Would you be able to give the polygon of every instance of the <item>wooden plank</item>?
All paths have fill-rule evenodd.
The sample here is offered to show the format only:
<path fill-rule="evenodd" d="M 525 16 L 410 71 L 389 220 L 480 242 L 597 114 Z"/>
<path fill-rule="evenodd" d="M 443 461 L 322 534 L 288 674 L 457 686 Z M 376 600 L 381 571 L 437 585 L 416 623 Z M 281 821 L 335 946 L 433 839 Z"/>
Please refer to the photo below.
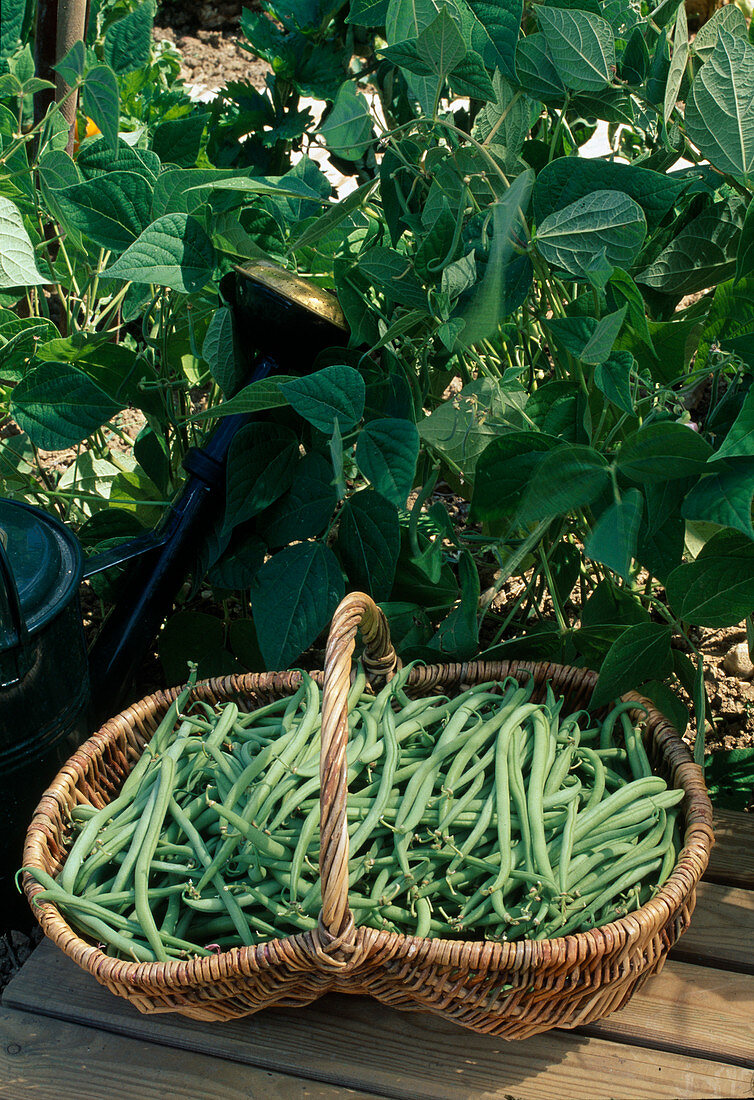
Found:
<path fill-rule="evenodd" d="M 754 974 L 754 891 L 701 882 L 698 889 L 696 906 L 689 928 L 673 949 L 671 957 L 686 962 L 739 971 L 746 974 Z"/>
<path fill-rule="evenodd" d="M 7 989 L 3 1003 L 177 1049 L 205 1053 L 268 1069 L 405 1100 L 577 1100 L 624 1100 L 754 1096 L 751 1070 L 705 1058 L 689 1058 L 679 1054 L 557 1031 L 512 1044 L 470 1032 L 431 1015 L 401 1013 L 361 997 L 328 997 L 302 1010 L 270 1010 L 239 1021 L 208 1025 L 174 1015 L 142 1016 L 128 1003 L 110 993 L 48 943 L 37 950 Z"/>
<path fill-rule="evenodd" d="M 635 994 L 625 1008 L 601 1021 L 578 1029 L 579 1033 L 624 1042 L 645 1044 L 656 1048 L 738 1064 L 754 1069 L 754 977 L 746 975 L 671 960 L 667 962 L 661 974 L 651 980 Z"/>
<path fill-rule="evenodd" d="M 338 1088 L 183 1050 L 179 1051 L 85 1027 L 17 1011 L 0 1009 L 0 1096 L 5 1100 L 58 1100 L 65 1095 L 78 1096 L 86 1100 L 161 1100 L 167 1096 L 184 1100 L 247 1100 L 251 1097 L 267 1100 L 331 1100 L 336 1096 L 364 1100 L 375 1095 Z"/>
<path fill-rule="evenodd" d="M 712 850 L 709 867 L 705 876 L 706 881 L 747 889 L 754 890 L 754 813 L 740 813 L 715 809 L 714 824 L 716 842 Z"/>

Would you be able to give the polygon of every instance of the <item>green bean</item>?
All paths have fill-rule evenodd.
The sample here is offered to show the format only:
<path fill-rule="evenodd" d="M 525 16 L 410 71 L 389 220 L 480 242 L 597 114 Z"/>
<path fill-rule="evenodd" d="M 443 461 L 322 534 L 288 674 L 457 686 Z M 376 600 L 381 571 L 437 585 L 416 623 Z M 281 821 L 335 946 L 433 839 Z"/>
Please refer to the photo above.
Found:
<path fill-rule="evenodd" d="M 622 701 L 615 705 L 611 711 L 603 721 L 600 733 L 599 748 L 602 750 L 612 747 L 612 735 L 615 724 L 618 718 L 622 713 L 635 709 L 639 706 L 636 702 Z"/>
<path fill-rule="evenodd" d="M 579 755 L 581 759 L 587 761 L 591 766 L 593 773 L 593 786 L 587 802 L 586 809 L 588 810 L 602 801 L 606 784 L 606 769 L 599 755 L 588 747 L 584 746 L 579 748 Z"/>
<path fill-rule="evenodd" d="M 114 888 L 115 892 L 123 888 L 135 866 L 151 822 L 153 810 L 158 797 L 159 785 L 155 784 L 145 807 L 144 812 L 134 831 L 132 841 L 116 875 Z"/>
<path fill-rule="evenodd" d="M 162 757 L 160 777 L 154 804 L 147 818 L 148 825 L 142 846 L 137 855 L 134 870 L 135 905 L 139 921 L 149 944 L 158 960 L 166 962 L 167 956 L 163 943 L 150 909 L 148 889 L 149 866 L 153 857 L 162 824 L 167 811 L 175 774 L 175 761 L 167 753 Z"/>
<path fill-rule="evenodd" d="M 543 804 L 545 776 L 545 766 L 549 745 L 549 728 L 543 715 L 536 711 L 531 715 L 535 731 L 534 754 L 528 789 L 528 811 L 529 825 L 532 841 L 533 864 L 537 871 L 552 878 L 552 870 L 549 859 L 544 831 L 544 809 Z"/>
<path fill-rule="evenodd" d="M 624 712 L 620 716 L 624 734 L 624 739 L 629 762 L 634 779 L 650 776 L 652 772 L 646 753 L 641 735 L 630 720 L 628 714 Z"/>
<path fill-rule="evenodd" d="M 558 882 L 561 893 L 565 894 L 568 887 L 568 874 L 573 845 L 577 807 L 576 803 L 569 803 L 568 814 L 565 826 L 563 830 L 558 867 Z"/>
<path fill-rule="evenodd" d="M 385 733 L 386 753 L 379 790 L 373 804 L 364 820 L 350 839 L 350 852 L 352 857 L 356 856 L 370 835 L 381 815 L 384 806 L 392 789 L 395 772 L 399 755 L 399 750 L 395 720 L 389 705 L 385 710 L 383 717 L 383 726 Z"/>

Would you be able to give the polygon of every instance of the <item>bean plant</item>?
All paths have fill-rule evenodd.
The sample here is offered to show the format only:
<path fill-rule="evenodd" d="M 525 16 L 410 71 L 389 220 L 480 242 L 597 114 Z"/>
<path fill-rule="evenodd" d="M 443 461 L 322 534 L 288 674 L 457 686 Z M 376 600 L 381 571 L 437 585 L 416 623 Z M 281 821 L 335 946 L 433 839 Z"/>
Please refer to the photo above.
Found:
<path fill-rule="evenodd" d="M 536 4 L 519 0 L 360 0 L 330 7 L 316 0 L 270 1 L 242 18 L 243 45 L 271 67 L 264 89 L 231 83 L 210 106 L 193 104 L 179 84 L 170 52 L 154 52 L 149 3 L 93 30 L 59 66 L 102 134 L 83 141 L 72 159 L 58 107 L 34 128 L 30 100 L 36 90 L 25 0 L 3 0 L 0 94 L 0 381 L 6 414 L 21 431 L 0 443 L 5 492 L 59 510 L 91 547 L 154 524 L 181 483 L 183 454 L 227 412 L 251 413 L 229 453 L 225 512 L 199 553 L 193 586 L 209 585 L 221 602 L 239 592 L 247 613 L 231 621 L 180 610 L 164 632 L 182 661 L 181 644 L 202 648 L 203 670 L 289 666 L 319 637 L 346 588 L 363 587 L 383 604 L 405 658 L 466 659 L 476 654 L 554 660 L 600 670 L 597 703 L 638 686 L 685 728 L 689 716 L 669 687 L 684 686 L 702 730 L 706 713 L 697 628 L 738 625 L 754 608 L 754 397 L 750 390 L 754 351 L 754 51 L 746 18 L 733 6 L 723 8 L 690 40 L 684 4 L 589 0 Z M 234 265 L 263 258 L 284 265 L 336 294 L 351 328 L 348 344 L 321 352 L 312 373 L 245 383 L 248 364 L 221 281 Z M 135 445 L 113 446 L 128 406 L 145 418 Z M 73 447 L 76 458 L 62 476 L 49 474 L 38 453 Z M 589 143 L 599 129 L 611 152 L 593 158 Z M 350 182 L 338 197 L 331 168 Z M 452 519 L 440 490 L 456 494 Z M 157 74 L 147 90 L 144 64 Z"/>

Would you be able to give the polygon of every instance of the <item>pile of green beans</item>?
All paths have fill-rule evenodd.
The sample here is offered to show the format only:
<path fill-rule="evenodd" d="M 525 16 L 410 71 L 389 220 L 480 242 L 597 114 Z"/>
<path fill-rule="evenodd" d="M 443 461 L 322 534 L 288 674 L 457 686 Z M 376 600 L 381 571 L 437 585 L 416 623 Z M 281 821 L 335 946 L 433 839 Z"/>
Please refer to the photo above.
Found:
<path fill-rule="evenodd" d="M 652 773 L 642 739 L 621 702 L 599 723 L 584 712 L 562 716 L 563 703 L 549 691 L 544 703 L 531 702 L 532 685 L 512 680 L 480 684 L 455 697 L 409 698 L 405 691 L 408 667 L 374 695 L 360 668 L 349 694 L 348 786 L 349 902 L 357 924 L 422 936 L 497 940 L 551 937 L 597 927 L 638 907 L 656 892 L 673 868 L 680 846 L 677 809 L 683 794 Z M 75 928 L 119 957 L 146 961 L 195 956 L 315 928 L 321 904 L 319 870 L 319 782 L 321 697 L 317 685 L 306 674 L 297 693 L 243 714 L 233 702 L 214 707 L 190 699 L 188 688 L 173 704 L 115 799 L 101 808 L 83 804 L 71 810 L 72 845 L 57 879 L 30 868 L 42 888 L 36 899 L 55 903 Z"/>

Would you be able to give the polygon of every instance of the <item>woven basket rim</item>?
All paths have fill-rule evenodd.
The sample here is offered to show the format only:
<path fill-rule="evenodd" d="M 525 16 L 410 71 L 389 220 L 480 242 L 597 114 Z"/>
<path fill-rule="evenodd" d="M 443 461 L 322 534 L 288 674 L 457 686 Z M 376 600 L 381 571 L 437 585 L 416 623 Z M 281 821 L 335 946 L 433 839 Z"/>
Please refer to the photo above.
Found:
<path fill-rule="evenodd" d="M 557 957 L 574 961 L 594 946 L 593 935 L 618 941 L 620 932 L 626 933 L 629 945 L 638 933 L 642 914 L 645 932 L 656 933 L 700 881 L 713 843 L 712 806 L 705 786 L 689 791 L 687 766 L 701 773 L 677 730 L 651 701 L 630 691 L 619 698 L 636 703 L 632 716 L 643 706 L 642 724 L 655 723 L 666 740 L 676 740 L 689 758 L 677 770 L 682 773 L 676 783 L 692 801 L 695 821 L 690 819 L 687 805 L 684 845 L 669 877 L 655 896 L 630 913 L 597 928 L 540 940 L 527 939 L 506 941 L 424 938 L 357 925 L 355 931 L 356 946 L 365 947 L 373 939 L 402 948 L 401 957 L 411 956 L 419 963 L 426 944 L 445 949 L 447 966 L 468 966 L 468 955 L 479 956 L 470 969 L 502 969 L 523 962 L 529 967 L 552 966 Z M 120 983 L 137 986 L 158 977 L 172 989 L 185 988 L 213 976 L 200 973 L 211 964 L 233 971 L 251 961 L 253 970 L 266 968 L 274 959 L 278 945 L 292 942 L 309 954 L 310 931 L 277 937 L 251 946 L 241 945 L 207 956 L 161 962 L 138 962 L 112 957 L 74 931 L 53 901 L 35 904 L 33 898 L 44 888 L 24 869 L 23 888 L 32 909 L 47 936 L 60 947 L 85 949 L 88 966 Z M 27 831 L 23 868 L 39 866 L 33 859 L 26 860 L 27 849 L 38 844 L 35 833 L 49 831 L 37 820 L 40 816 L 49 821 L 48 799 L 52 799 L 62 815 L 66 808 L 53 786 L 64 776 L 73 784 L 81 777 L 85 761 L 94 761 L 117 736 L 123 723 L 132 728 L 147 714 L 166 709 L 186 685 L 180 685 L 149 694 L 104 723 L 64 764 L 40 799 Z M 543 674 L 544 681 L 575 672 L 593 689 L 598 675 L 593 670 L 547 662 L 477 660 L 418 666 L 440 684 L 451 675 L 468 684 L 510 676 Z M 228 699 L 262 690 L 277 696 L 293 693 L 302 678 L 301 669 L 282 673 L 250 673 L 198 681 L 192 692 L 196 698 Z M 322 670 L 307 672 L 321 684 Z M 695 860 L 689 850 L 695 842 L 698 849 Z M 413 671 L 406 687 L 412 688 Z M 48 931 L 51 922 L 60 927 Z M 338 968 L 343 974 L 350 964 Z"/>

